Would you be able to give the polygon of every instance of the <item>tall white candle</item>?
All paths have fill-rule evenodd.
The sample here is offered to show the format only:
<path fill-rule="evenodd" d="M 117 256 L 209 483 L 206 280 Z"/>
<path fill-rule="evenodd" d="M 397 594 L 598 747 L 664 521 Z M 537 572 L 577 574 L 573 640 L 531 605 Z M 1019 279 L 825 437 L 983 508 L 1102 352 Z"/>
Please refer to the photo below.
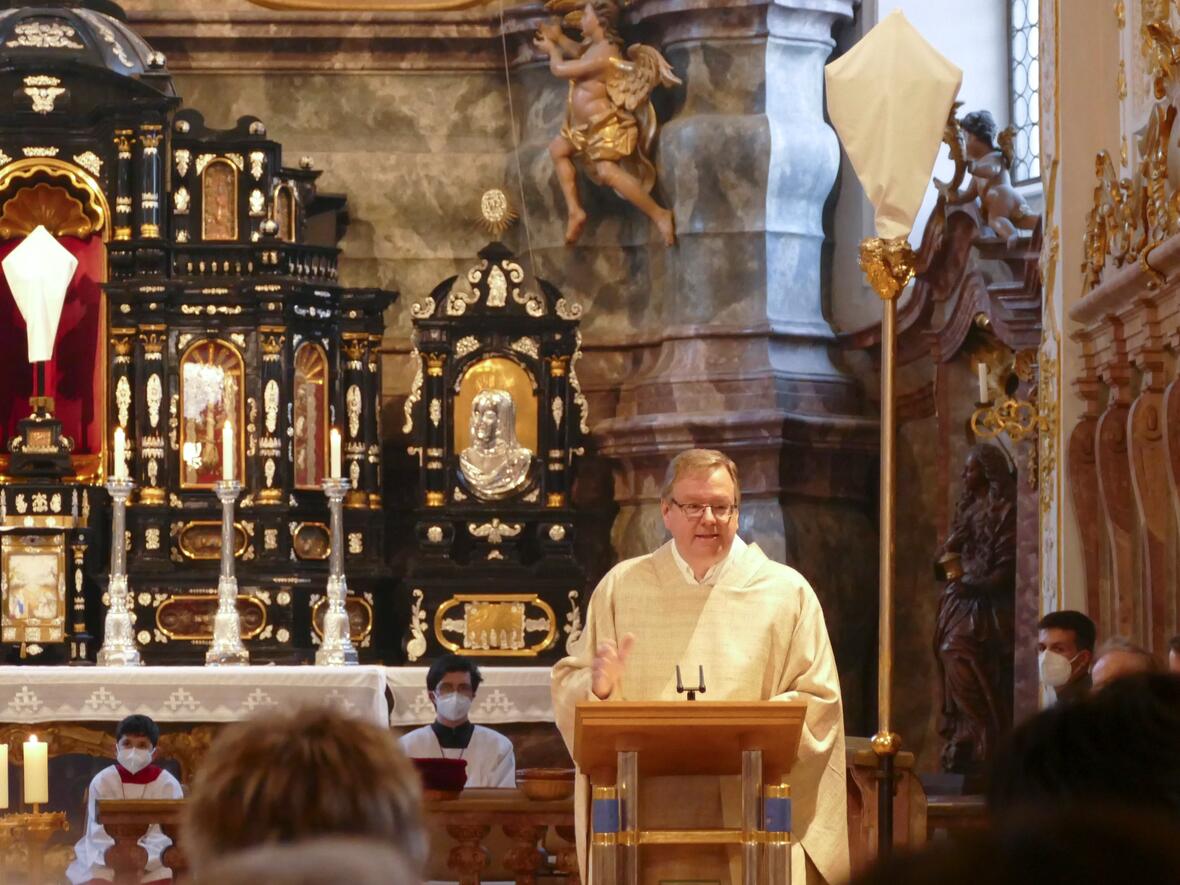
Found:
<path fill-rule="evenodd" d="M 126 452 L 126 438 L 124 429 L 120 426 L 115 428 L 114 437 L 114 473 L 115 479 L 121 480 L 127 478 Z"/>
<path fill-rule="evenodd" d="M 978 395 L 978 402 L 983 403 L 990 401 L 988 400 L 987 368 L 984 363 L 980 362 L 977 365 Z"/>
<path fill-rule="evenodd" d="M 234 447 L 233 426 L 231 420 L 226 420 L 223 426 L 222 443 L 222 479 L 228 481 L 234 479 Z"/>
<path fill-rule="evenodd" d="M 338 428 L 332 428 L 330 432 L 330 478 L 338 480 L 341 476 L 342 463 L 341 450 L 341 434 Z"/>
<path fill-rule="evenodd" d="M 48 802 L 48 745 L 37 740 L 36 735 L 30 735 L 29 740 L 23 743 L 24 761 L 24 803 L 29 804 L 43 804 Z"/>
<path fill-rule="evenodd" d="M 8 748 L 7 744 L 0 744 L 0 809 L 5 809 L 9 808 L 9 786 L 8 763 Z"/>

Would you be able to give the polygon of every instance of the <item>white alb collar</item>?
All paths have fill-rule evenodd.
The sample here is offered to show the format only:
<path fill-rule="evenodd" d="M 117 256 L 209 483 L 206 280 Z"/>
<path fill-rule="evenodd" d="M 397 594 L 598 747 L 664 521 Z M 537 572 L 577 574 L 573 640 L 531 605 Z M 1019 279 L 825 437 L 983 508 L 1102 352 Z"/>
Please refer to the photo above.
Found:
<path fill-rule="evenodd" d="M 691 567 L 679 553 L 674 539 L 671 543 L 672 556 L 677 567 L 688 583 L 695 585 L 716 585 L 726 568 L 738 558 L 748 545 L 739 536 L 735 535 L 729 551 L 723 559 L 708 569 L 704 576 L 698 581 Z"/>

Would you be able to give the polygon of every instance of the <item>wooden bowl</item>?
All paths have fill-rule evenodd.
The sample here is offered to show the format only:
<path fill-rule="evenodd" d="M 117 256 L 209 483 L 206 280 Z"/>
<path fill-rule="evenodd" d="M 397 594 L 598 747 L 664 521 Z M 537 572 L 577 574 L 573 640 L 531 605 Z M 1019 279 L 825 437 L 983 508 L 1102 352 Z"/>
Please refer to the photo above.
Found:
<path fill-rule="evenodd" d="M 531 800 L 544 801 L 566 799 L 574 794 L 574 777 L 575 773 L 573 769 L 545 768 L 533 768 L 516 771 L 516 785 Z"/>

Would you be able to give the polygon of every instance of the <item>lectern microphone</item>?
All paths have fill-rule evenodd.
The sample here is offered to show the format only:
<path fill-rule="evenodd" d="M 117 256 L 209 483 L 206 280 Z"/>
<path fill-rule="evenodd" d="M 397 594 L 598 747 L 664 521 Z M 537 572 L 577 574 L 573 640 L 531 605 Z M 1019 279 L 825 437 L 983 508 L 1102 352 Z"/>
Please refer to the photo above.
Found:
<path fill-rule="evenodd" d="M 695 701 L 698 693 L 702 694 L 706 692 L 703 670 L 703 665 L 699 665 L 698 685 L 694 687 L 685 688 L 682 681 L 681 671 L 679 665 L 675 665 L 676 681 L 676 690 L 678 694 L 688 693 L 687 701 Z"/>

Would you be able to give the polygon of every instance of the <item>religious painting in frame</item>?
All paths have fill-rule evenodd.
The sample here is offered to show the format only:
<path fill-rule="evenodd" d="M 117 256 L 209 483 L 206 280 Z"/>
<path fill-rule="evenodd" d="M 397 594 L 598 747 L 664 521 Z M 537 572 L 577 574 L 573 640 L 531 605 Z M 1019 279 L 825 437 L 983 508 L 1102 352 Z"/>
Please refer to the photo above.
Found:
<path fill-rule="evenodd" d="M 244 462 L 244 406 L 243 402 L 244 364 L 239 352 L 229 343 L 214 338 L 194 342 L 185 352 L 180 361 L 180 413 L 181 484 L 183 488 L 212 488 L 223 476 L 222 451 L 222 433 L 227 419 L 233 423 L 235 465 L 233 476 L 241 479 Z"/>
<path fill-rule="evenodd" d="M 7 535 L 0 542 L 0 598 L 3 604 L 0 619 L 0 640 L 7 642 L 32 643 L 48 643 L 64 641 L 66 606 L 66 569 L 65 540 L 63 536 Z"/>
<path fill-rule="evenodd" d="M 228 159 L 216 158 L 208 163 L 202 173 L 202 239 L 206 241 L 232 241 L 238 239 L 238 170 Z"/>
<path fill-rule="evenodd" d="M 294 359 L 294 389 L 292 399 L 294 407 L 293 450 L 296 488 L 320 490 L 324 476 L 328 435 L 328 359 L 324 348 L 317 343 L 305 342 L 296 349 Z"/>

